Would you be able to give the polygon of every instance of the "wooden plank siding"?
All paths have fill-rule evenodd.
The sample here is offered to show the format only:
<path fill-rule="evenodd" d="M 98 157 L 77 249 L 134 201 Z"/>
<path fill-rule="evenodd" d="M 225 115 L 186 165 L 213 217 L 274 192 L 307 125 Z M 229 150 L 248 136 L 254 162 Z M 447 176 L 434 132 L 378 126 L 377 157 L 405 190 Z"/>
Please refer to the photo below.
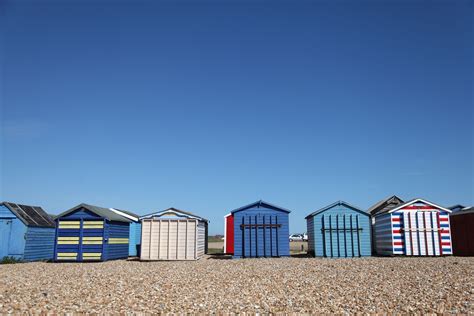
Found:
<path fill-rule="evenodd" d="M 307 225 L 308 245 L 308 254 L 312 255 L 313 257 L 315 254 L 315 236 L 314 217 L 311 217 L 307 219 Z"/>
<path fill-rule="evenodd" d="M 27 226 L 12 212 L 4 205 L 0 203 L 0 259 L 7 256 L 26 261 L 52 260 L 54 254 L 55 232 L 55 227 Z"/>
<path fill-rule="evenodd" d="M 325 209 L 307 217 L 308 233 L 308 241 L 313 244 L 310 254 L 319 257 L 363 257 L 371 255 L 371 227 L 369 214 L 353 207 L 342 201 L 340 201 Z"/>
<path fill-rule="evenodd" d="M 140 257 L 141 260 L 194 260 L 198 259 L 204 254 L 205 232 L 205 227 L 203 223 L 195 219 L 168 219 L 151 218 L 142 220 L 141 252 Z"/>
<path fill-rule="evenodd" d="M 84 208 L 78 208 L 77 210 L 60 217 L 56 218 L 57 225 L 56 232 L 55 253 L 54 258 L 58 261 L 103 261 L 128 258 L 129 251 L 130 223 L 126 221 L 111 221 Z M 74 241 L 69 241 L 72 237 Z"/>
<path fill-rule="evenodd" d="M 234 217 L 234 258 L 255 257 L 282 257 L 290 255 L 289 244 L 289 212 L 281 210 L 275 207 L 268 205 L 264 202 L 257 202 L 245 209 L 239 210 L 232 213 Z M 247 225 L 244 229 L 241 225 Z M 252 224 L 255 226 L 247 226 Z"/>

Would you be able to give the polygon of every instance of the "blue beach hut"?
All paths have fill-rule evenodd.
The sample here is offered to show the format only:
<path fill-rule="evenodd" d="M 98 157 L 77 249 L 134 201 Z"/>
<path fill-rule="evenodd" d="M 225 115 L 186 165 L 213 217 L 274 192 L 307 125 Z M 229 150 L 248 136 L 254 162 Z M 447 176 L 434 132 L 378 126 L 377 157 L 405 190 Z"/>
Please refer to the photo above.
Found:
<path fill-rule="evenodd" d="M 231 211 L 234 223 L 234 258 L 259 257 L 282 257 L 290 255 L 289 244 L 289 210 L 273 205 L 261 200 L 256 202 Z"/>
<path fill-rule="evenodd" d="M 141 223 L 139 219 L 139 215 L 135 214 L 131 212 L 114 208 L 109 208 L 114 212 L 130 220 L 129 245 L 129 257 L 135 257 L 140 256 L 140 252 L 141 246 L 140 248 L 141 238 Z"/>
<path fill-rule="evenodd" d="M 55 224 L 53 220 L 41 207 L 18 204 L 3 201 L 0 205 L 0 259 L 7 257 L 12 257 L 20 260 L 27 261 L 52 260 L 54 252 L 55 228 Z"/>
<path fill-rule="evenodd" d="M 369 214 L 362 210 L 343 201 L 339 201 L 313 212 L 307 216 L 308 254 L 319 257 L 359 257 L 371 255 L 371 227 Z"/>
<path fill-rule="evenodd" d="M 130 226 L 131 220 L 110 209 L 86 204 L 82 204 L 62 213 L 56 217 L 57 227 L 56 231 L 55 258 L 56 261 L 106 261 L 106 260 L 127 258 L 129 254 L 129 246 Z"/>

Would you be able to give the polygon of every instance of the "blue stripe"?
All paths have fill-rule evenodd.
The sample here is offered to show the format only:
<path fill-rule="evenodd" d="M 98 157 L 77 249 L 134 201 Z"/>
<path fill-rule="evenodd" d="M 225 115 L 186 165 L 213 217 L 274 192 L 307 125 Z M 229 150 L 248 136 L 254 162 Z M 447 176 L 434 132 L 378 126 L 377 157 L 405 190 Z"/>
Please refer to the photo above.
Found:
<path fill-rule="evenodd" d="M 394 251 L 399 251 L 403 252 L 404 248 L 393 248 Z"/>
<path fill-rule="evenodd" d="M 440 224 L 440 227 L 447 228 L 449 228 L 449 224 Z"/>
<path fill-rule="evenodd" d="M 451 248 L 443 248 L 442 247 L 443 251 L 447 251 L 451 252 Z"/>
<path fill-rule="evenodd" d="M 434 226 L 433 218 L 434 214 L 433 212 L 430 212 L 430 219 L 432 231 L 431 232 L 432 236 L 432 240 L 433 254 L 436 255 L 437 255 L 436 250 L 435 243 Z"/>
<path fill-rule="evenodd" d="M 450 239 L 450 236 L 442 236 L 441 239 L 448 240 Z"/>
<path fill-rule="evenodd" d="M 397 223 L 393 223 L 393 227 L 396 228 L 400 228 L 401 226 L 401 224 Z"/>
<path fill-rule="evenodd" d="M 403 239 L 403 237 L 401 236 L 393 236 L 393 239 Z"/>

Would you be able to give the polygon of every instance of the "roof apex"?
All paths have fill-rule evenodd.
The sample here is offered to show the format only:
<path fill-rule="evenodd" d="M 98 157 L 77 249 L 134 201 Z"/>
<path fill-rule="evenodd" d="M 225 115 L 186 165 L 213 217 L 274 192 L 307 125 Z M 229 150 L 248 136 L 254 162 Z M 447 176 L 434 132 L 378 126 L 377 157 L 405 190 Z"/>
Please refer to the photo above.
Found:
<path fill-rule="evenodd" d="M 233 210 L 232 209 L 231 214 L 250 208 L 257 205 L 259 206 L 266 205 L 272 208 L 288 213 L 292 212 L 291 211 L 287 209 L 283 208 L 267 202 L 261 199 L 257 201 L 241 207 Z"/>
<path fill-rule="evenodd" d="M 307 219 L 325 211 L 339 205 L 344 205 L 352 209 L 365 215 L 369 216 L 370 214 L 361 209 L 350 204 L 342 200 L 340 200 L 317 210 L 311 213 L 304 218 Z"/>

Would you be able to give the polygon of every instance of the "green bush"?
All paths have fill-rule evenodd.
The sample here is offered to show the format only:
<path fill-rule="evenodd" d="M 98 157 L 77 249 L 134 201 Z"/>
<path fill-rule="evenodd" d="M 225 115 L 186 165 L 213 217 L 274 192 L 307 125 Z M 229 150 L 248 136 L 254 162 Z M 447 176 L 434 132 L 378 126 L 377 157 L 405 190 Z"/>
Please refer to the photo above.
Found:
<path fill-rule="evenodd" d="M 17 259 L 13 257 L 6 256 L 1 259 L 0 264 L 11 264 L 20 263 L 23 262 L 19 259 Z"/>

